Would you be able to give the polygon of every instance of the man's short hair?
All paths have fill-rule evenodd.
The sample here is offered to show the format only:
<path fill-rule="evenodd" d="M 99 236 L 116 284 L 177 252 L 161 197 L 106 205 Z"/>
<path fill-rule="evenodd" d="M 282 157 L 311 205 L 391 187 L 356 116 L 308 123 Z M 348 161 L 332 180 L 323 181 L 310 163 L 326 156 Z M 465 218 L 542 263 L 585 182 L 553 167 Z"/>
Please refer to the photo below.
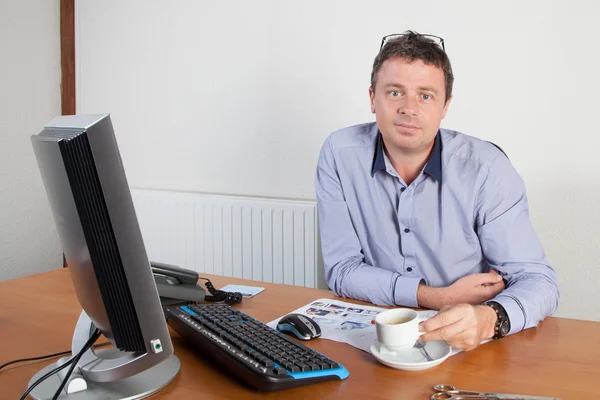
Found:
<path fill-rule="evenodd" d="M 379 71 L 386 60 L 393 58 L 403 58 L 410 62 L 417 60 L 421 60 L 425 65 L 432 65 L 442 69 L 445 77 L 445 92 L 446 90 L 445 103 L 449 100 L 452 94 L 452 90 L 454 78 L 450 61 L 446 53 L 439 44 L 430 38 L 413 31 L 406 31 L 405 33 L 391 39 L 384 43 L 374 61 L 371 76 L 371 88 L 375 93 L 375 89 Z"/>

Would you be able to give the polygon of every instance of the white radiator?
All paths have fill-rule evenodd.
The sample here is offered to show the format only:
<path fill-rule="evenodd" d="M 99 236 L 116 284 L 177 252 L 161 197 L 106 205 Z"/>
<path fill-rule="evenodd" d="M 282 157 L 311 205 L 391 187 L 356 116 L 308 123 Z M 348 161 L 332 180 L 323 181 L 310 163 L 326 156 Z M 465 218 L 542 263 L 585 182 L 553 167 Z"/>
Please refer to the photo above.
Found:
<path fill-rule="evenodd" d="M 300 286 L 326 288 L 319 249 L 316 205 L 316 201 L 297 201 L 147 190 L 133 189 L 132 196 L 147 252 L 150 260 L 172 264 L 204 273 Z"/>

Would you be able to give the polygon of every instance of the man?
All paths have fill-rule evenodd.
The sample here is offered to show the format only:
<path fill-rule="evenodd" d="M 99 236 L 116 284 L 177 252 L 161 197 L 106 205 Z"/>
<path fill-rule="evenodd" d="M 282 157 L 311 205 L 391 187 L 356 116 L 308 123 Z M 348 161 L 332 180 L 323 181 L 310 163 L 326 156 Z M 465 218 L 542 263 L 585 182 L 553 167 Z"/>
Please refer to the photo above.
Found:
<path fill-rule="evenodd" d="M 548 263 L 543 249 L 530 222 L 524 184 L 505 154 L 492 144 L 454 131 L 439 128 L 452 100 L 453 73 L 441 39 L 408 31 L 403 34 L 386 36 L 374 62 L 369 91 L 372 112 L 376 117 L 376 122 L 346 128 L 331 134 L 323 145 L 317 166 L 316 187 L 326 281 L 337 295 L 381 304 L 440 309 L 435 317 L 421 324 L 423 341 L 444 340 L 454 347 L 469 350 L 476 348 L 483 339 L 502 337 L 533 326 L 556 310 L 559 296 L 555 273 Z"/>

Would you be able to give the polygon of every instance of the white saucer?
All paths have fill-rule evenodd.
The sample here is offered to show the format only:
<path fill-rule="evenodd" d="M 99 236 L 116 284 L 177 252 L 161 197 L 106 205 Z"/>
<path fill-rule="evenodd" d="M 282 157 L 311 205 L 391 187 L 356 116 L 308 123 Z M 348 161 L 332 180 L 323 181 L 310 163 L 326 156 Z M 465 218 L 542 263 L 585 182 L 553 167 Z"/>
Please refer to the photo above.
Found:
<path fill-rule="evenodd" d="M 376 340 L 371 346 L 370 350 L 377 360 L 386 365 L 398 369 L 412 371 L 428 369 L 441 363 L 446 360 L 452 351 L 451 347 L 444 341 L 438 341 L 428 342 L 424 345 L 433 361 L 428 361 L 423 353 L 420 349 L 412 347 L 402 349 L 392 353 L 386 350 L 381 351 L 381 344 Z"/>

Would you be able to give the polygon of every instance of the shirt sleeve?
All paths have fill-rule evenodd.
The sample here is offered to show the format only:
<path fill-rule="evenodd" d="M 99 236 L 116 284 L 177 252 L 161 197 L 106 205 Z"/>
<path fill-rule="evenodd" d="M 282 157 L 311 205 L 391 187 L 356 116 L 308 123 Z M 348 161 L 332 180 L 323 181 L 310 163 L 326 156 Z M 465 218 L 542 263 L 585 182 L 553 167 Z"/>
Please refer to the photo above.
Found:
<path fill-rule="evenodd" d="M 322 252 L 325 272 L 325 279 L 332 290 L 338 296 L 366 301 L 379 305 L 399 305 L 417 307 L 417 291 L 421 278 L 404 277 L 396 272 L 370 265 L 365 263 L 361 245 L 357 235 L 346 203 L 342 186 L 336 164 L 330 136 L 323 145 L 319 158 L 316 175 L 315 186 L 317 200 Z"/>
<path fill-rule="evenodd" d="M 555 272 L 548 262 L 542 245 L 531 223 L 524 182 L 505 156 L 500 154 L 492 163 L 481 187 L 476 206 L 476 216 L 477 230 L 482 249 L 488 264 L 499 272 L 507 282 L 506 288 L 494 300 L 501 304 L 507 312 L 511 323 L 511 334 L 535 326 L 542 320 L 556 311 L 559 299 L 559 291 Z"/>

